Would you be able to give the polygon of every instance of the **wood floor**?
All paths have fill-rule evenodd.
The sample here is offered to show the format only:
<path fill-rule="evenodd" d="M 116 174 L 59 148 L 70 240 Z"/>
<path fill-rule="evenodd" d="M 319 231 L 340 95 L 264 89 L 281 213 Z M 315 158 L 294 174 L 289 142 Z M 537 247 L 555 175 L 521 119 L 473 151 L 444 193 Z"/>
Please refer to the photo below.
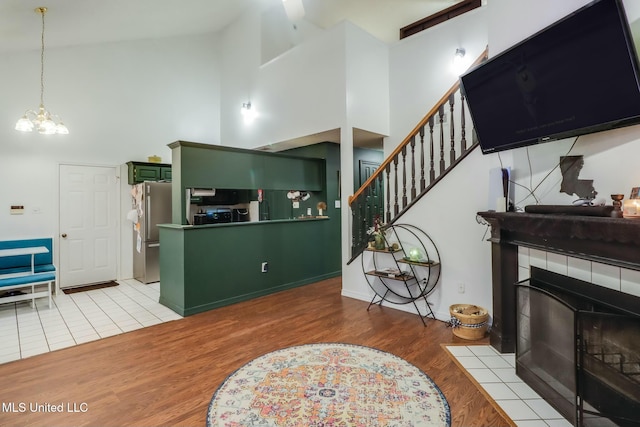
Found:
<path fill-rule="evenodd" d="M 0 365 L 0 426 L 203 426 L 212 394 L 228 375 L 255 357 L 283 347 L 318 342 L 341 342 L 366 345 L 396 354 L 419 367 L 431 377 L 443 392 L 451 407 L 453 426 L 484 426 L 499 427 L 513 425 L 489 401 L 467 377 L 440 344 L 470 344 L 452 335 L 444 322 L 430 320 L 426 328 L 415 315 L 387 308 L 374 307 L 367 312 L 367 302 L 341 297 L 341 279 L 336 278 L 170 322 L 18 361 Z M 44 410 L 62 404 L 64 412 L 30 412 L 30 405 L 45 405 Z"/>

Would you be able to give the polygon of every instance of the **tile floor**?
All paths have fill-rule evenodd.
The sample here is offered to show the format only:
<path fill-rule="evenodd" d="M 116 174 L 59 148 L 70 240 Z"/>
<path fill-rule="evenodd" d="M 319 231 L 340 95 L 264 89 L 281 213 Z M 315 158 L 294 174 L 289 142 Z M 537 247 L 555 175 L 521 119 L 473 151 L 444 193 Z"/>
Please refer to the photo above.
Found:
<path fill-rule="evenodd" d="M 476 381 L 496 402 L 513 421 L 520 427 L 571 427 L 572 425 L 515 374 L 515 354 L 500 354 L 493 347 L 486 345 L 479 346 L 446 346 L 447 350 L 452 354 Z"/>
<path fill-rule="evenodd" d="M 61 290 L 53 299 L 53 307 L 49 310 L 47 298 L 36 299 L 36 309 L 31 308 L 30 301 L 16 303 L 0 304 L 0 364 L 130 331 L 182 317 L 159 303 L 159 283 L 145 284 L 132 279 L 120 281 L 118 286 L 70 294 L 64 294 Z"/>

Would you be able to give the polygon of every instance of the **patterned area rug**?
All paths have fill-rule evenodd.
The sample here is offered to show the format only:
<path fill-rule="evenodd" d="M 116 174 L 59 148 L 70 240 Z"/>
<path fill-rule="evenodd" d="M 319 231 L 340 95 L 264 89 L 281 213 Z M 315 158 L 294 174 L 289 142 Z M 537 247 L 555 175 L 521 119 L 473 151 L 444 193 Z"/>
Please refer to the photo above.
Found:
<path fill-rule="evenodd" d="M 304 427 L 365 427 L 384 426 L 405 427 L 450 426 L 450 409 L 445 397 L 429 377 L 415 366 L 392 354 L 371 348 L 356 345 L 323 343 L 298 346 L 282 349 L 257 358 L 242 367 L 228 377 L 214 394 L 207 412 L 207 427 L 269 426 Z"/>

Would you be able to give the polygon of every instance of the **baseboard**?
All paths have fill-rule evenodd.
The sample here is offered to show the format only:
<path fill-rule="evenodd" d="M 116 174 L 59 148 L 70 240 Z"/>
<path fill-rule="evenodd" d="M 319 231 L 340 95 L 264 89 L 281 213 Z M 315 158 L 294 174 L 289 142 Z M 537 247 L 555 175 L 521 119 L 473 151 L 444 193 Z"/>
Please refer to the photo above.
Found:
<path fill-rule="evenodd" d="M 373 295 L 368 293 L 356 292 L 350 291 L 343 288 L 340 295 L 347 297 L 368 302 L 372 301 Z M 383 301 L 381 305 L 383 307 L 394 309 L 414 314 L 417 314 L 415 308 L 412 304 L 405 304 L 403 305 L 390 303 L 385 301 Z M 450 322 L 450 312 L 441 312 L 434 310 L 434 315 L 437 320 L 445 322 Z"/>
<path fill-rule="evenodd" d="M 213 301 L 203 304 L 195 306 L 183 307 L 178 307 L 168 301 L 164 300 L 161 295 L 160 303 L 166 306 L 184 317 L 196 314 L 236 303 L 253 299 L 259 297 L 302 286 L 314 283 L 335 277 L 340 276 L 341 271 L 336 271 L 317 276 L 261 290 L 231 297 L 226 299 Z"/>

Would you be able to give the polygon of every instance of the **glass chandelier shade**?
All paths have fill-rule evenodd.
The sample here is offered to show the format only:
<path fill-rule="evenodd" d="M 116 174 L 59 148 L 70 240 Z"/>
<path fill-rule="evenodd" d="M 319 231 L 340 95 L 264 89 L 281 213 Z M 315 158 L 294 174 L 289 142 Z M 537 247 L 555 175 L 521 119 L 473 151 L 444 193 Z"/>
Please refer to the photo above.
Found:
<path fill-rule="evenodd" d="M 44 41 L 45 23 L 44 16 L 47 10 L 47 7 L 39 7 L 34 10 L 41 15 L 42 19 L 41 48 L 41 62 L 40 85 L 40 105 L 37 111 L 31 110 L 27 110 L 21 118 L 17 122 L 15 126 L 16 131 L 30 132 L 36 130 L 41 134 L 69 134 L 68 129 L 60 119 L 60 117 L 49 112 L 44 106 L 43 97 L 44 99 L 44 54 L 45 48 Z"/>

